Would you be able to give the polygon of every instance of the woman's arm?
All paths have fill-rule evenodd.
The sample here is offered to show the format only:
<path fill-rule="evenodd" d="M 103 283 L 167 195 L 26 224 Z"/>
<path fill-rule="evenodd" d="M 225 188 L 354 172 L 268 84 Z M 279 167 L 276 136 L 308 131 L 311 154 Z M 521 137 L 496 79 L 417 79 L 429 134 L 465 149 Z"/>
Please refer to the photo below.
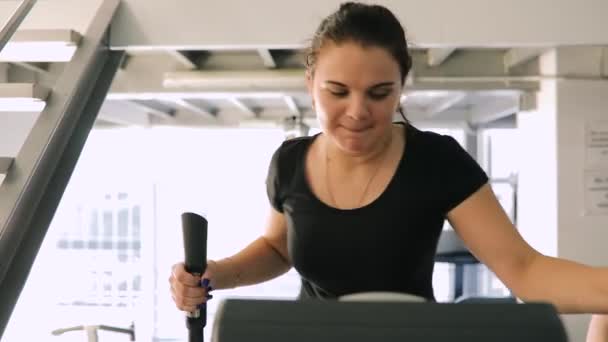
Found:
<path fill-rule="evenodd" d="M 608 342 L 608 315 L 593 315 L 591 320 L 589 326 L 587 333 L 586 342 Z"/>
<path fill-rule="evenodd" d="M 525 301 L 547 301 L 555 305 L 561 313 L 608 313 L 608 269 L 591 267 L 566 260 L 544 256 L 528 245 L 517 231 L 500 205 L 489 184 L 486 185 L 448 213 L 448 219 L 454 228 L 474 255 L 494 271 L 501 280 L 513 291 L 516 296 Z"/>
<path fill-rule="evenodd" d="M 256 284 L 275 278 L 287 272 L 292 267 L 288 257 L 286 235 L 287 230 L 284 215 L 272 208 L 270 213 L 267 227 L 264 235 L 254 241 L 238 253 L 230 257 L 217 261 L 208 261 L 216 264 L 210 268 L 214 271 L 212 277 L 212 284 L 215 289 L 223 289 Z"/>

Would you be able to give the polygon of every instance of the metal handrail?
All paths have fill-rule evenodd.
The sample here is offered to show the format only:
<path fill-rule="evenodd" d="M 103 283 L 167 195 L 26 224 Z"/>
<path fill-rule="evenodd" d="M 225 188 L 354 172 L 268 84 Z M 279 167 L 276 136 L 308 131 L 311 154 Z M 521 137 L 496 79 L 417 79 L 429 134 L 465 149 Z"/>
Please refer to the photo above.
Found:
<path fill-rule="evenodd" d="M 16 31 L 33 6 L 37 0 L 23 0 L 19 6 L 8 20 L 4 25 L 0 27 L 0 52 L 2 50 Z"/>

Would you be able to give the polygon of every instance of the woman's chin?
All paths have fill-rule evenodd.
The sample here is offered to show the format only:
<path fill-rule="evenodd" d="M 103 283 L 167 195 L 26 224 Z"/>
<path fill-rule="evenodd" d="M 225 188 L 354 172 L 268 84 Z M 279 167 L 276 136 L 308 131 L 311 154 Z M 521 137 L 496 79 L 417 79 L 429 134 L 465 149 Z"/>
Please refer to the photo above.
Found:
<path fill-rule="evenodd" d="M 362 155 L 366 154 L 369 150 L 369 145 L 366 140 L 362 139 L 355 139 L 350 138 L 346 139 L 342 139 L 341 144 L 341 148 L 343 152 L 349 155 L 355 156 Z"/>

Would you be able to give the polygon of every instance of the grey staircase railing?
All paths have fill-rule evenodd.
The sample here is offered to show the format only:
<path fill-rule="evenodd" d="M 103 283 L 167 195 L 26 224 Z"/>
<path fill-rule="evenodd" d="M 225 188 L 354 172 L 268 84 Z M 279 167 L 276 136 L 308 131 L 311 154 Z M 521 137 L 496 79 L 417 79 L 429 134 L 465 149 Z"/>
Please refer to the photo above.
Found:
<path fill-rule="evenodd" d="M 0 339 L 4 331 L 52 219 L 86 140 L 124 55 L 124 51 L 111 51 L 107 44 L 110 23 L 119 5 L 120 0 L 104 0 L 88 28 L 71 60 L 67 64 L 51 89 L 44 108 L 7 172 L 0 188 Z"/>
<path fill-rule="evenodd" d="M 29 12 L 36 2 L 36 0 L 23 0 L 12 15 L 4 25 L 0 29 L 0 51 L 2 50 L 16 31 Z"/>

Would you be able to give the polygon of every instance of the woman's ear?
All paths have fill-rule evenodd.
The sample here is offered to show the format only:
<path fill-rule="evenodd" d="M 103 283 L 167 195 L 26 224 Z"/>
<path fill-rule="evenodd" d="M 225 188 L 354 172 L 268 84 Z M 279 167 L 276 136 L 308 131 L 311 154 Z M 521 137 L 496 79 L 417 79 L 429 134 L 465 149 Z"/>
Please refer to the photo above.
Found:
<path fill-rule="evenodd" d="M 313 111 L 315 108 L 315 103 L 313 93 L 313 77 L 312 73 L 310 69 L 307 69 L 305 75 L 306 80 L 306 84 L 307 90 L 312 100 L 312 105 Z"/>
<path fill-rule="evenodd" d="M 313 77 L 312 73 L 310 69 L 307 69 L 305 73 L 305 76 L 307 89 L 310 95 L 312 95 L 313 83 Z"/>

